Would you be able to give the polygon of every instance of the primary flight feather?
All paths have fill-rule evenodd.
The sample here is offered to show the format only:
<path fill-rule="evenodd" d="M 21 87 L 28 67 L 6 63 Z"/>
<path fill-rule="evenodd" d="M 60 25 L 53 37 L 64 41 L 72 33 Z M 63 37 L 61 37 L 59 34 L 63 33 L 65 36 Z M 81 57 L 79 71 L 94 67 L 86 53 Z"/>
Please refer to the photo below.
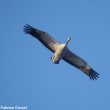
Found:
<path fill-rule="evenodd" d="M 59 61 L 62 59 L 73 66 L 74 66 L 82 71 L 88 76 L 89 76 L 89 78 L 93 80 L 99 78 L 99 74 L 93 69 L 89 66 L 87 62 L 78 56 L 74 53 L 69 50 L 67 46 L 68 42 L 72 39 L 69 37 L 68 36 L 67 42 L 64 44 L 62 44 L 57 41 L 51 36 L 47 33 L 38 29 L 35 28 L 29 25 L 25 25 L 24 28 L 23 27 L 25 33 L 28 34 L 29 34 L 36 38 L 46 47 L 54 53 L 52 57 L 51 56 L 51 60 L 54 62 L 52 63 L 59 64 Z"/>

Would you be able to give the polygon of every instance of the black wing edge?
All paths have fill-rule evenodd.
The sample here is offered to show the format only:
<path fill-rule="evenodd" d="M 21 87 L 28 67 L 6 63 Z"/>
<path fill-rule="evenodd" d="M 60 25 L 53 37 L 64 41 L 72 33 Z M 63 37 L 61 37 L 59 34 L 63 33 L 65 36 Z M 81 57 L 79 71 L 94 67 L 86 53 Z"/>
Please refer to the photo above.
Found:
<path fill-rule="evenodd" d="M 91 68 L 88 76 L 89 76 L 91 80 L 97 80 L 98 79 L 100 74 L 95 71 L 95 70 Z"/>
<path fill-rule="evenodd" d="M 27 34 L 32 34 L 32 32 L 36 30 L 36 29 L 31 26 L 27 24 L 25 25 L 24 26 L 23 31 Z"/>

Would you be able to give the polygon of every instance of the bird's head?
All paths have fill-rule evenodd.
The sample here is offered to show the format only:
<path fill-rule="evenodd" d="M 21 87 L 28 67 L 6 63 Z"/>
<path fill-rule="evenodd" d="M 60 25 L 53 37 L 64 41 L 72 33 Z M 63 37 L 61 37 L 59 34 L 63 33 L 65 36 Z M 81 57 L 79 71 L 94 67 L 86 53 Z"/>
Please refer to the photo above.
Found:
<path fill-rule="evenodd" d="M 71 37 L 68 37 L 66 42 L 66 46 L 68 43 L 71 39 Z"/>

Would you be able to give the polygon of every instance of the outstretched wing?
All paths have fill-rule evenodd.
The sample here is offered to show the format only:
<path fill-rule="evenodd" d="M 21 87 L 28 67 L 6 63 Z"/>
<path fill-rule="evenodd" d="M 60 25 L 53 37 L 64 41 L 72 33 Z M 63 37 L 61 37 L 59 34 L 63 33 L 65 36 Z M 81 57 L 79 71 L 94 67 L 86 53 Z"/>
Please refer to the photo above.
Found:
<path fill-rule="evenodd" d="M 90 79 L 94 80 L 95 79 L 99 78 L 99 74 L 90 67 L 84 60 L 72 52 L 71 52 L 68 48 L 63 58 L 63 60 L 64 60 L 73 66 L 74 66 L 82 71 L 87 75 L 91 78 Z"/>
<path fill-rule="evenodd" d="M 29 34 L 36 38 L 45 46 L 50 50 L 53 52 L 55 52 L 56 48 L 58 47 L 60 43 L 58 42 L 54 39 L 47 33 L 37 29 L 27 24 L 28 25 L 23 26 L 25 27 L 23 28 L 25 33 L 28 34 Z"/>

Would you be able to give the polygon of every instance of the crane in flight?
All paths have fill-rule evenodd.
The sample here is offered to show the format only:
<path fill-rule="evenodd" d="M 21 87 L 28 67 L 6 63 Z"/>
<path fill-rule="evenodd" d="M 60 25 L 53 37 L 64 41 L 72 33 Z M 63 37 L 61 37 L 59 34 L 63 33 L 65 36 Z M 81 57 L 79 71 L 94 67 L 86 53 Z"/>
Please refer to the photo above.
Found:
<path fill-rule="evenodd" d="M 99 74 L 84 60 L 74 53 L 70 51 L 68 47 L 67 46 L 69 42 L 71 39 L 71 37 L 68 37 L 67 41 L 64 44 L 60 43 L 57 41 L 50 35 L 48 33 L 35 28 L 27 24 L 28 25 L 25 25 L 23 29 L 24 29 L 24 31 L 26 34 L 30 34 L 31 35 L 37 39 L 46 47 L 51 51 L 54 53 L 52 57 L 51 58 L 52 62 L 56 64 L 59 64 L 60 60 L 62 59 L 71 65 L 74 66 L 80 70 L 88 76 L 90 76 L 88 77 L 92 80 L 96 80 L 95 79 L 99 78 Z"/>

